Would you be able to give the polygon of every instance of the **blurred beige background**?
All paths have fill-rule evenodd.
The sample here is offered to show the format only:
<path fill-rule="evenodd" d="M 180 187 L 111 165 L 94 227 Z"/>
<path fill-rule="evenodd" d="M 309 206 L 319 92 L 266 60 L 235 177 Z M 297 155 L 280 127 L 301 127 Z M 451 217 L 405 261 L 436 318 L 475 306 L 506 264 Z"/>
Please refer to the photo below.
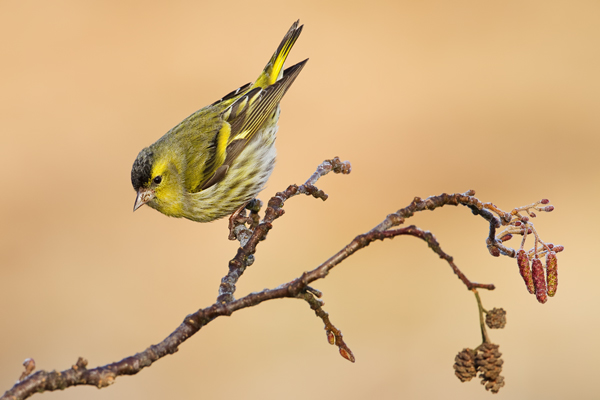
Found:
<path fill-rule="evenodd" d="M 486 307 L 502 306 L 509 312 L 507 329 L 490 333 L 504 355 L 506 384 L 498 396 L 515 399 L 597 398 L 599 306 L 598 228 L 600 96 L 600 3 L 556 1 L 452 2 L 372 1 L 244 2 L 48 1 L 0 1 L 0 169 L 2 173 L 0 207 L 0 392 L 9 388 L 20 375 L 24 358 L 33 357 L 41 369 L 66 369 L 82 355 L 94 366 L 117 361 L 163 339 L 191 312 L 211 304 L 237 245 L 227 240 L 226 220 L 205 224 L 167 218 L 146 207 L 132 214 L 134 195 L 128 174 L 136 154 L 187 115 L 256 77 L 293 21 L 299 18 L 306 28 L 291 54 L 288 66 L 309 56 L 311 60 L 283 101 L 278 142 L 278 164 L 262 199 L 294 182 L 302 183 L 322 160 L 336 155 L 353 162 L 350 176 L 327 176 L 318 185 L 331 196 L 327 202 L 301 197 L 291 200 L 238 286 L 237 296 L 281 284 L 318 265 L 354 237 L 418 196 L 475 189 L 479 198 L 509 210 L 547 196 L 557 208 L 553 213 L 541 215 L 536 224 L 544 239 L 567 247 L 559 257 L 560 285 L 556 296 L 542 306 L 526 291 L 513 259 L 489 257 L 484 241 L 488 226 L 462 206 L 422 214 L 409 221 L 433 232 L 471 280 L 496 283 L 498 290 L 481 294 Z M 135 377 L 121 377 L 111 388 L 80 387 L 41 395 L 45 399 L 239 399 L 492 398 L 477 381 L 461 384 L 452 373 L 453 358 L 460 349 L 480 344 L 475 300 L 446 265 L 415 238 L 375 243 L 348 260 L 315 287 L 324 291 L 325 307 L 358 358 L 353 365 L 327 344 L 321 321 L 301 301 L 275 301 L 216 320 L 167 357 Z"/>

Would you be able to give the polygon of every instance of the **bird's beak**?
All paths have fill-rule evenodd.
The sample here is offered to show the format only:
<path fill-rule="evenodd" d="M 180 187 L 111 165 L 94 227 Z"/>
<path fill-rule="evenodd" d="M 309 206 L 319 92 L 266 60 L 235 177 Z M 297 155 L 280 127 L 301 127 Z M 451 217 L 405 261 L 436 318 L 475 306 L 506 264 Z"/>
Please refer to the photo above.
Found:
<path fill-rule="evenodd" d="M 140 188 L 138 191 L 135 202 L 134 206 L 133 211 L 136 211 L 138 208 L 152 200 L 155 196 L 155 194 L 154 190 L 147 188 Z"/>

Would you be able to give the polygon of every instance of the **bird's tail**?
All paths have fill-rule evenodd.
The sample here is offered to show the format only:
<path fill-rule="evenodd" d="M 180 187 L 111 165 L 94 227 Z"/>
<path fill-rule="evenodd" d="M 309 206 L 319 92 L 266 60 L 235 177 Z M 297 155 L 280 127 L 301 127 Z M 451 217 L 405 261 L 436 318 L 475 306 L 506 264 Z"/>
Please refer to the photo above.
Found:
<path fill-rule="evenodd" d="M 259 87 L 264 88 L 273 84 L 280 79 L 283 73 L 283 69 L 284 63 L 291 49 L 302 31 L 303 25 L 298 26 L 300 21 L 296 21 L 291 27 L 282 40 L 280 44 L 275 52 L 254 84 L 253 87 Z"/>

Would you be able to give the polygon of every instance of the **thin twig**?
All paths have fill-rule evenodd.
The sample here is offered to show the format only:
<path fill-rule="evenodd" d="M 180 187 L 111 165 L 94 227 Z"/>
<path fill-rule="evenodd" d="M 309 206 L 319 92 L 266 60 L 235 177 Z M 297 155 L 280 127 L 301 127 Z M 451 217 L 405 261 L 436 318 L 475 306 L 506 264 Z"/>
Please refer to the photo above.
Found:
<path fill-rule="evenodd" d="M 323 302 L 316 298 L 321 296 L 316 296 L 313 289 L 309 287 L 298 296 L 307 302 L 318 317 L 323 321 L 328 341 L 331 345 L 335 345 L 337 346 L 342 357 L 354 363 L 355 361 L 355 357 L 350 349 L 343 340 L 343 336 L 340 330 L 335 327 L 331 322 L 329 318 L 329 314 L 322 309 Z"/>
<path fill-rule="evenodd" d="M 349 162 L 343 162 L 336 156 L 334 159 L 324 161 L 302 186 L 290 185 L 285 191 L 277 193 L 268 203 L 268 207 L 265 212 L 265 216 L 262 222 L 256 224 L 257 214 L 261 205 L 251 204 L 254 220 L 249 229 L 242 226 L 237 227 L 241 246 L 236 256 L 229 263 L 229 270 L 226 276 L 222 279 L 217 300 L 218 303 L 228 303 L 232 301 L 236 289 L 235 285 L 247 267 L 251 265 L 254 260 L 253 255 L 259 242 L 265 238 L 274 221 L 284 214 L 283 205 L 289 199 L 299 194 L 304 194 L 325 200 L 329 196 L 314 186 L 317 180 L 331 172 L 346 174 L 351 173 L 351 166 Z M 246 236 L 241 236 L 242 232 Z"/>
<path fill-rule="evenodd" d="M 485 310 L 484 310 L 479 293 L 476 289 L 472 290 L 476 298 L 477 303 L 478 307 L 479 320 L 482 337 L 482 342 L 485 343 L 491 343 L 491 342 L 487 333 L 487 330 L 485 326 L 484 317 Z"/>

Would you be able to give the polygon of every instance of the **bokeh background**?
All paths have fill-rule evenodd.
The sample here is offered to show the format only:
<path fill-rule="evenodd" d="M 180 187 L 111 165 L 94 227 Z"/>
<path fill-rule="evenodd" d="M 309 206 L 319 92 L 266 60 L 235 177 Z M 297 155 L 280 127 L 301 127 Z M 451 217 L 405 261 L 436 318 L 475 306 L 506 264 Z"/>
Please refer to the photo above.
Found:
<path fill-rule="evenodd" d="M 490 332 L 504 356 L 506 385 L 497 396 L 514 399 L 597 398 L 600 314 L 598 231 L 600 96 L 600 6 L 599 2 L 539 1 L 478 2 L 348 1 L 273 2 L 269 1 L 48 1 L 6 0 L 0 2 L 0 283 L 0 392 L 10 388 L 21 373 L 24 358 L 33 357 L 41 370 L 66 369 L 83 355 L 93 367 L 116 361 L 162 340 L 192 311 L 212 304 L 237 244 L 227 240 L 226 220 L 205 224 L 168 218 L 146 207 L 132 213 L 134 198 L 129 176 L 135 155 L 187 115 L 256 77 L 293 21 L 299 18 L 306 26 L 289 59 L 288 65 L 310 56 L 310 61 L 282 103 L 276 170 L 261 197 L 266 199 L 289 184 L 303 182 L 321 161 L 337 155 L 353 162 L 350 176 L 326 176 L 318 185 L 331 196 L 327 202 L 304 197 L 291 200 L 238 286 L 237 296 L 282 284 L 321 263 L 352 239 L 416 197 L 475 189 L 479 197 L 507 210 L 548 197 L 557 209 L 535 221 L 543 239 L 566 246 L 559 258 L 560 283 L 557 295 L 542 306 L 526 291 L 513 259 L 489 257 L 484 240 L 489 227 L 463 207 L 424 213 L 409 221 L 433 232 L 471 280 L 495 283 L 498 290 L 482 293 L 485 307 L 504 307 L 508 313 L 507 329 Z M 373 244 L 342 264 L 314 287 L 323 290 L 327 310 L 357 357 L 355 365 L 343 360 L 327 341 L 320 321 L 301 300 L 274 301 L 216 320 L 167 357 L 136 376 L 119 378 L 111 388 L 80 387 L 41 395 L 46 399 L 243 399 L 414 398 L 478 399 L 492 396 L 477 381 L 461 384 L 452 373 L 453 356 L 462 348 L 478 346 L 480 340 L 475 299 L 425 244 L 411 237 Z"/>

